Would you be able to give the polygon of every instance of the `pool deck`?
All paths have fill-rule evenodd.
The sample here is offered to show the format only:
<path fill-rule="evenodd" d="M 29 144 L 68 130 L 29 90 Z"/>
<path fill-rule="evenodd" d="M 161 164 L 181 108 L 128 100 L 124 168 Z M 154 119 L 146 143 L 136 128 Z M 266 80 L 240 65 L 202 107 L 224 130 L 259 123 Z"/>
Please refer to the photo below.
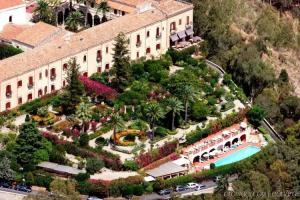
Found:
<path fill-rule="evenodd" d="M 215 158 L 209 159 L 207 160 L 209 161 L 195 163 L 193 164 L 195 169 L 197 172 L 202 171 L 203 167 L 208 166 L 211 164 L 209 163 L 214 163 L 219 160 L 232 154 L 235 152 L 236 152 L 249 146 L 255 146 L 259 148 L 263 147 L 259 144 L 250 142 L 245 142 L 234 149 L 223 153 L 223 154 L 213 157 Z"/>

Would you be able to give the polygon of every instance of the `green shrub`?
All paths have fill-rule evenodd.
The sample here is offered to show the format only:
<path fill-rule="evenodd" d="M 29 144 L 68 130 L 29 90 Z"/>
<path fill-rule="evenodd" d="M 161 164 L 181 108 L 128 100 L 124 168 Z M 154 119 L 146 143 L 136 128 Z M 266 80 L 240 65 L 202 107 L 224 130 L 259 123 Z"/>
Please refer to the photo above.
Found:
<path fill-rule="evenodd" d="M 197 101 L 193 103 L 192 108 L 192 117 L 196 119 L 201 121 L 206 119 L 209 114 L 210 111 L 209 108 L 204 102 L 200 101 Z"/>
<path fill-rule="evenodd" d="M 35 180 L 35 185 L 47 188 L 49 191 L 50 183 L 54 180 L 51 176 L 47 175 L 36 175 L 34 176 Z"/>
<path fill-rule="evenodd" d="M 87 158 L 86 169 L 88 173 L 93 174 L 97 172 L 103 168 L 104 167 L 104 163 L 101 159 L 97 158 Z"/>
<path fill-rule="evenodd" d="M 215 96 L 208 96 L 207 99 L 208 105 L 213 105 L 217 104 L 217 100 Z"/>
<path fill-rule="evenodd" d="M 127 160 L 126 160 L 123 165 L 124 169 L 126 170 L 137 171 L 138 170 L 138 166 L 136 162 L 135 161 Z"/>
<path fill-rule="evenodd" d="M 162 137 L 160 138 L 167 136 L 168 134 L 168 132 L 169 130 L 163 127 L 159 126 L 157 126 L 154 132 L 155 137 Z"/>
<path fill-rule="evenodd" d="M 79 141 L 79 145 L 83 147 L 88 145 L 89 141 L 89 135 L 85 133 L 84 133 L 80 135 Z"/>
<path fill-rule="evenodd" d="M 98 137 L 95 141 L 97 145 L 105 146 L 108 145 L 108 141 L 104 138 L 102 137 Z"/>
<path fill-rule="evenodd" d="M 79 173 L 79 174 L 75 176 L 75 180 L 79 182 L 84 181 L 85 181 L 90 178 L 90 174 L 86 173 Z"/>

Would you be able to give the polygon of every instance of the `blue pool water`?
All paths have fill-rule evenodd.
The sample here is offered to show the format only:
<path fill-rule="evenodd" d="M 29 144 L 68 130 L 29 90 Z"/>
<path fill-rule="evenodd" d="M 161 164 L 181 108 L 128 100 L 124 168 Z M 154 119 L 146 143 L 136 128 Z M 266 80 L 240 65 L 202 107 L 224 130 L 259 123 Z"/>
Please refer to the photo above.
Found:
<path fill-rule="evenodd" d="M 249 146 L 236 152 L 226 157 L 215 162 L 215 166 L 217 167 L 225 165 L 232 163 L 237 162 L 244 159 L 249 157 L 255 154 L 261 150 L 260 148 L 253 146 Z"/>

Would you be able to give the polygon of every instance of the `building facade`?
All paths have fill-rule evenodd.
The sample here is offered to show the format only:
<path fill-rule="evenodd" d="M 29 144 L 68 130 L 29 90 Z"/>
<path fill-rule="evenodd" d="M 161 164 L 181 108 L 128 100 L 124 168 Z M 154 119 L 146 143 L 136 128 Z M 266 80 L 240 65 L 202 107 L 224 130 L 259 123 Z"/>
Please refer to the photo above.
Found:
<path fill-rule="evenodd" d="M 4 111 L 15 107 L 26 102 L 58 90 L 65 86 L 66 71 L 68 61 L 72 58 L 76 58 L 77 62 L 80 66 L 80 72 L 87 77 L 96 72 L 102 72 L 111 68 L 113 64 L 112 54 L 113 52 L 114 41 L 117 35 L 122 32 L 126 35 L 130 42 L 128 47 L 130 51 L 130 56 L 132 60 L 142 57 L 157 57 L 165 52 L 175 40 L 171 40 L 172 36 L 178 35 L 177 40 L 183 39 L 184 40 L 192 36 L 191 33 L 193 14 L 193 6 L 185 2 L 174 0 L 163 0 L 155 1 L 151 0 L 151 7 L 148 0 L 145 7 L 141 4 L 134 13 L 131 13 L 75 34 L 60 38 L 39 48 L 33 49 L 7 59 L 0 61 L 0 111 Z M 185 38 L 180 37 L 183 33 Z"/>
<path fill-rule="evenodd" d="M 2 31 L 4 26 L 9 23 L 13 23 L 15 24 L 22 25 L 27 23 L 26 16 L 26 6 L 23 0 L 3 0 L 1 1 L 0 2 L 0 31 Z"/>

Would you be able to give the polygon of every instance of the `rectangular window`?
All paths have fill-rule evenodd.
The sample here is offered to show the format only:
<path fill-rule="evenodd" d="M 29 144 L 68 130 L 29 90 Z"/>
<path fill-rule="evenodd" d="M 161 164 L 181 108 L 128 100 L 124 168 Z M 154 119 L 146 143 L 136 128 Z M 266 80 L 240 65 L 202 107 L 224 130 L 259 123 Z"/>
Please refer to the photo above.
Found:
<path fill-rule="evenodd" d="M 190 23 L 190 19 L 188 15 L 187 17 L 187 25 L 191 24 Z"/>
<path fill-rule="evenodd" d="M 28 101 L 32 100 L 32 93 L 31 93 L 29 94 L 28 95 Z"/>
<path fill-rule="evenodd" d="M 46 68 L 45 73 L 45 77 L 48 77 L 48 70 Z"/>
<path fill-rule="evenodd" d="M 102 59 L 102 52 L 103 51 L 99 50 L 97 52 L 97 57 L 96 58 L 97 62 L 100 62 Z"/>
<path fill-rule="evenodd" d="M 7 85 L 6 88 L 6 95 L 7 97 L 11 97 L 12 94 L 11 85 Z"/>
<path fill-rule="evenodd" d="M 150 54 L 151 53 L 151 49 L 149 48 L 146 49 L 146 54 Z"/>
<path fill-rule="evenodd" d="M 55 90 L 55 85 L 51 85 L 51 92 L 54 92 Z"/>
<path fill-rule="evenodd" d="M 106 53 L 110 52 L 109 51 L 109 48 L 107 46 L 106 48 Z"/>
<path fill-rule="evenodd" d="M 156 46 L 156 50 L 160 50 L 161 46 L 160 48 L 160 44 L 157 44 Z"/>
<path fill-rule="evenodd" d="M 64 64 L 63 65 L 63 70 L 67 70 L 68 66 L 68 64 L 66 63 Z"/>
<path fill-rule="evenodd" d="M 98 73 L 101 73 L 102 71 L 101 67 L 98 67 L 97 70 Z"/>
<path fill-rule="evenodd" d="M 52 68 L 50 71 L 50 77 L 51 79 L 55 79 L 56 77 L 56 72 L 55 68 Z"/>
<path fill-rule="evenodd" d="M 105 70 L 109 70 L 109 64 L 106 64 L 105 66 Z"/>
<path fill-rule="evenodd" d="M 180 18 L 179 20 L 179 25 L 183 24 L 182 23 L 182 20 Z"/>
<path fill-rule="evenodd" d="M 19 97 L 18 100 L 18 104 L 22 104 L 22 97 Z"/>
<path fill-rule="evenodd" d="M 39 76 L 40 81 L 42 78 L 42 73 L 40 71 Z"/>
<path fill-rule="evenodd" d="M 147 37 L 150 37 L 150 31 L 147 31 Z"/>
<path fill-rule="evenodd" d="M 22 80 L 19 80 L 17 85 L 18 87 L 22 87 Z"/>
<path fill-rule="evenodd" d="M 28 83 L 29 81 L 28 86 L 33 86 L 33 78 L 34 77 L 30 76 L 28 81 Z"/>
<path fill-rule="evenodd" d="M 11 106 L 10 102 L 7 102 L 6 105 L 6 110 L 9 110 Z"/>

